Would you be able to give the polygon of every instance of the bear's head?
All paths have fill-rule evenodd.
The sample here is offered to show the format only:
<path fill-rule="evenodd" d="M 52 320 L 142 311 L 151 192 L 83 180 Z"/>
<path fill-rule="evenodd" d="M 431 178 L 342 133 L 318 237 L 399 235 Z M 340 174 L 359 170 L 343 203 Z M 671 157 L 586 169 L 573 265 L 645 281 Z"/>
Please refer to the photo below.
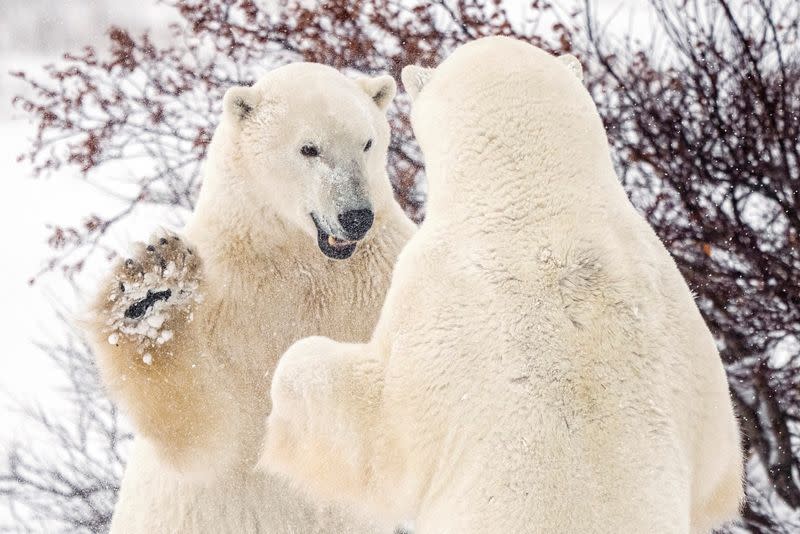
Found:
<path fill-rule="evenodd" d="M 226 174 L 235 178 L 235 183 L 225 186 L 238 188 L 240 201 L 252 206 L 264 215 L 264 224 L 276 220 L 286 228 L 298 229 L 315 239 L 321 251 L 330 258 L 345 259 L 353 254 L 357 245 L 392 200 L 391 188 L 386 175 L 386 161 L 390 132 L 385 113 L 396 92 L 396 84 L 389 75 L 352 80 L 331 67 L 312 63 L 295 63 L 278 68 L 268 73 L 251 87 L 234 87 L 228 90 L 223 100 L 223 118 L 214 140 L 221 136 L 224 140 L 222 149 Z"/>
<path fill-rule="evenodd" d="M 411 120 L 415 136 L 425 156 L 426 171 L 429 177 L 429 202 L 433 202 L 447 176 L 466 176 L 480 182 L 471 185 L 479 194 L 503 173 L 495 172 L 499 168 L 517 170 L 530 176 L 560 158 L 573 169 L 584 162 L 582 150 L 588 147 L 600 157 L 607 157 L 605 133 L 591 98 L 582 83 L 582 67 L 573 55 L 554 56 L 525 42 L 505 37 L 487 37 L 464 44 L 434 69 L 410 65 L 402 70 L 403 86 L 413 100 Z M 457 174 L 452 171 L 458 167 L 469 167 L 472 172 Z M 447 186 L 447 196 L 456 189 Z"/>

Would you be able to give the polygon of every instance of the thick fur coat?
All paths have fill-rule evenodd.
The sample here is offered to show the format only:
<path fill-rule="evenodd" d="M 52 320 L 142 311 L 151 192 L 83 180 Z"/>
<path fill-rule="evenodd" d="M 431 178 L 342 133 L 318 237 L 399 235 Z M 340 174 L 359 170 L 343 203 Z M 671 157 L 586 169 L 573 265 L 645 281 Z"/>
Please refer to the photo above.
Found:
<path fill-rule="evenodd" d="M 329 67 L 307 63 L 286 66 L 266 74 L 255 86 L 231 88 L 225 96 L 223 117 L 210 145 L 200 197 L 195 212 L 181 236 L 160 233 L 148 246 L 141 245 L 111 275 L 93 304 L 89 329 L 104 382 L 133 422 L 137 435 L 114 516 L 113 533 L 234 532 L 238 533 L 365 532 L 368 528 L 331 509 L 320 509 L 275 477 L 253 472 L 270 406 L 268 391 L 276 359 L 292 342 L 304 336 L 322 334 L 352 341 L 368 341 L 382 304 L 396 257 L 414 229 L 394 199 L 385 169 L 390 134 L 385 112 L 396 91 L 391 76 L 351 80 Z M 341 215 L 353 212 L 370 214 L 354 224 Z"/>
<path fill-rule="evenodd" d="M 288 475 L 318 494 L 362 503 L 375 513 L 396 519 L 414 518 L 417 534 L 516 533 L 700 533 L 736 516 L 741 497 L 742 456 L 726 379 L 714 342 L 675 263 L 653 231 L 631 205 L 616 176 L 603 126 L 590 96 L 580 82 L 574 58 L 556 58 L 523 42 L 496 37 L 465 44 L 435 70 L 406 67 L 402 78 L 414 101 L 411 124 L 423 150 L 429 183 L 427 218 L 400 256 L 380 319 L 368 344 L 313 337 L 296 342 L 279 361 L 271 388 L 273 402 L 261 464 L 268 470 Z"/>

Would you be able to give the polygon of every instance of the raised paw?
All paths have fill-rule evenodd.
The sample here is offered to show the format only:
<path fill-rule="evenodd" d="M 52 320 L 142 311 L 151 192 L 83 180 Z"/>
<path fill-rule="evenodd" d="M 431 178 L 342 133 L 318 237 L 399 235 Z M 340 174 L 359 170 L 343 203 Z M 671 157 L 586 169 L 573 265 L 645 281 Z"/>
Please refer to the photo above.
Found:
<path fill-rule="evenodd" d="M 303 362 L 293 361 L 291 353 L 287 359 L 285 354 L 273 375 L 271 389 L 271 411 L 267 421 L 265 438 L 263 444 L 262 455 L 259 462 L 262 468 L 278 473 L 293 474 L 295 465 L 301 462 L 301 457 L 298 453 L 302 446 L 309 446 L 312 442 L 313 432 L 307 400 L 304 394 L 304 386 L 298 371 Z"/>
<path fill-rule="evenodd" d="M 299 340 L 288 349 L 280 359 L 273 376 L 270 390 L 272 405 L 267 421 L 259 465 L 262 469 L 289 477 L 304 483 L 309 490 L 327 499 L 339 500 L 343 494 L 355 495 L 364 482 L 364 475 L 368 470 L 371 443 L 375 441 L 371 432 L 377 425 L 377 408 L 380 403 L 381 367 L 373 364 L 373 360 L 364 358 L 362 345 L 341 343 L 322 337 L 312 337 Z"/>
<path fill-rule="evenodd" d="M 123 335 L 135 342 L 141 351 L 154 344 L 161 345 L 172 339 L 173 332 L 164 326 L 172 319 L 192 320 L 192 305 L 202 299 L 200 292 L 200 262 L 193 248 L 176 235 L 162 233 L 153 238 L 148 245 L 139 245 L 133 257 L 123 260 L 114 272 L 112 284 L 104 308 L 110 343 L 115 345 Z"/>

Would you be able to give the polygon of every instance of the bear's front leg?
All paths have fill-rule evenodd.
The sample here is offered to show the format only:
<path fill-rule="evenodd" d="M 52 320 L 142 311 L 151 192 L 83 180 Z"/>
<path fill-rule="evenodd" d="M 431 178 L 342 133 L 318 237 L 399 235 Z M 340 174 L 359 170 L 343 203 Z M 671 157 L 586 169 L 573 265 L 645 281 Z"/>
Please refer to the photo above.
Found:
<path fill-rule="evenodd" d="M 146 245 L 140 244 L 133 256 L 120 262 L 103 287 L 90 310 L 88 329 L 102 377 L 107 387 L 131 418 L 138 433 L 149 438 L 166 459 L 178 467 L 185 468 L 206 460 L 202 453 L 216 447 L 213 429 L 225 424 L 215 384 L 224 383 L 224 376 L 214 372 L 215 364 L 204 351 L 202 327 L 198 325 L 198 314 L 202 315 L 204 296 L 201 262 L 194 248 L 175 234 L 159 233 Z"/>
<path fill-rule="evenodd" d="M 273 376 L 271 390 L 272 410 L 269 417 L 260 465 L 264 469 L 290 477 L 312 492 L 324 498 L 336 501 L 363 502 L 363 496 L 370 492 L 373 455 L 383 380 L 382 360 L 368 356 L 368 345 L 339 343 L 324 337 L 311 337 L 295 342 L 281 358 Z"/>

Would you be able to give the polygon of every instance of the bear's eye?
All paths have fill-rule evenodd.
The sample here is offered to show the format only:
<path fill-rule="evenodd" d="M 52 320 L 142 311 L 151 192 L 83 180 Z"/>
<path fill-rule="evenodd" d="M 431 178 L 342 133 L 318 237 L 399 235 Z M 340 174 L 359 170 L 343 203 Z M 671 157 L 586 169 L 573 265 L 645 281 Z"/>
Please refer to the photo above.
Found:
<path fill-rule="evenodd" d="M 363 150 L 366 152 L 371 148 L 372 144 L 372 139 L 369 139 L 366 143 Z"/>
<path fill-rule="evenodd" d="M 319 157 L 319 149 L 313 145 L 308 144 L 302 146 L 300 150 L 301 154 L 306 157 Z"/>

